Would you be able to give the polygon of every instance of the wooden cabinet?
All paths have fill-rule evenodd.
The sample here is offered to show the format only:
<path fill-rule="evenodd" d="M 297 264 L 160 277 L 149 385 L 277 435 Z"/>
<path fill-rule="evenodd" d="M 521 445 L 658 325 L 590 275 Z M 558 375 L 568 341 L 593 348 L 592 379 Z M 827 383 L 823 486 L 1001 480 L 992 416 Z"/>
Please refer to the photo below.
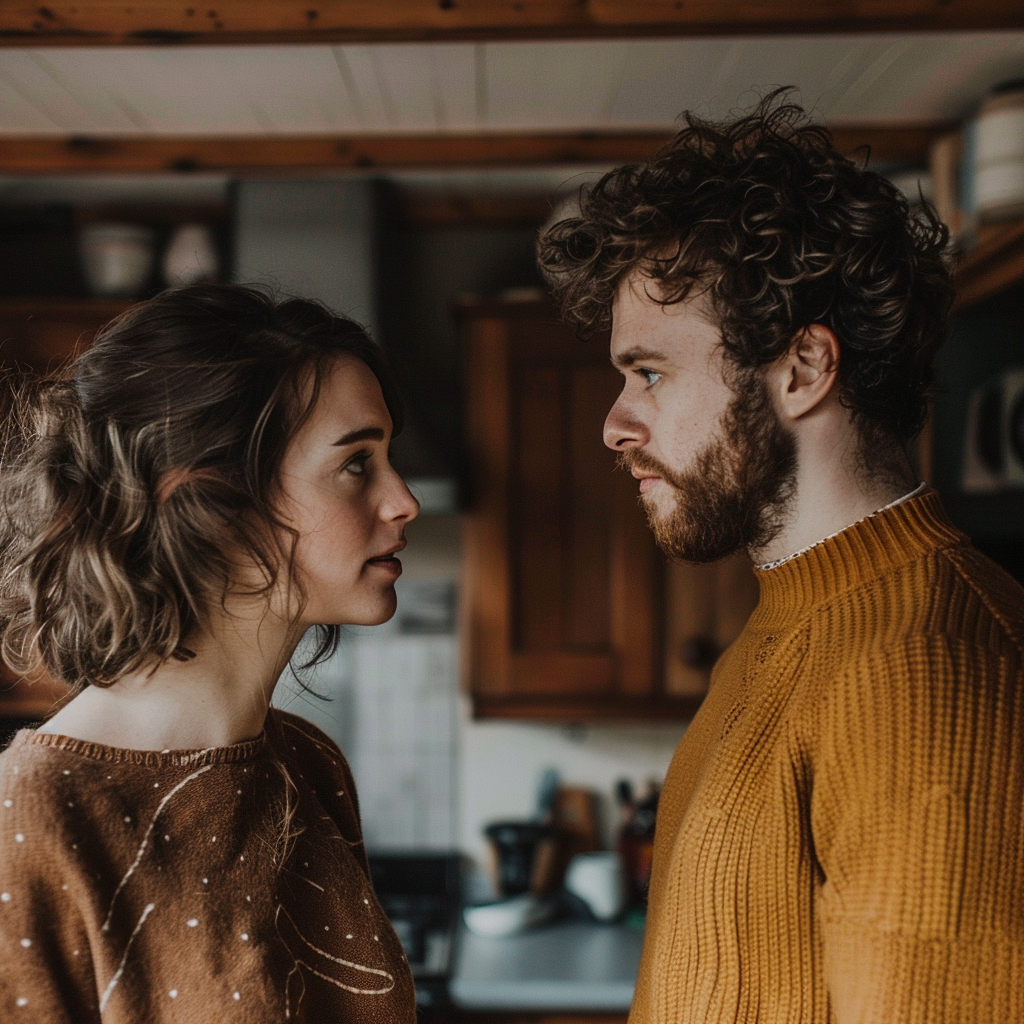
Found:
<path fill-rule="evenodd" d="M 718 657 L 742 631 L 759 598 L 759 587 L 746 552 L 741 551 L 717 563 L 706 565 L 694 565 L 671 562 L 667 565 L 664 597 L 665 619 L 665 690 L 673 697 L 698 703 L 707 692 L 711 668 Z"/>
<path fill-rule="evenodd" d="M 615 467 L 615 456 L 602 443 L 603 421 L 621 387 L 621 377 L 609 364 L 607 339 L 578 340 L 547 303 L 490 303 L 462 308 L 467 363 L 466 396 L 472 480 L 463 600 L 466 675 L 477 717 L 569 719 L 690 717 L 705 693 L 712 656 L 737 634 L 757 598 L 750 567 L 737 562 L 702 569 L 674 565 L 668 572 L 640 509 L 636 481 Z"/>

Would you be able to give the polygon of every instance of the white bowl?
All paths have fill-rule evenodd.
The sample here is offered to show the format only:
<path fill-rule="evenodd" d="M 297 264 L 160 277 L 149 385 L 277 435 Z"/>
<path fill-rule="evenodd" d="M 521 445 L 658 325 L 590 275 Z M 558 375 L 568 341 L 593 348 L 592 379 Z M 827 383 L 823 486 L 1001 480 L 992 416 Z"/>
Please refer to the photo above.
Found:
<path fill-rule="evenodd" d="M 104 297 L 130 297 L 136 295 L 145 287 L 152 273 L 155 251 L 155 232 L 144 225 L 113 223 L 95 223 L 84 226 L 79 237 L 80 250 L 86 279 L 91 294 Z"/>

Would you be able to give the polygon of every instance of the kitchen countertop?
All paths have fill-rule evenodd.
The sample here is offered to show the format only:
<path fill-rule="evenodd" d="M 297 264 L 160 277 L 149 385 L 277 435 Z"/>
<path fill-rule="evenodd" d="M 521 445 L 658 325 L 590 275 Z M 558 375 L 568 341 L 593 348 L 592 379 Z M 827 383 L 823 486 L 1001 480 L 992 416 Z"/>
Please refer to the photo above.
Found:
<path fill-rule="evenodd" d="M 608 925 L 576 920 L 564 920 L 511 937 L 489 938 L 475 935 L 463 926 L 458 935 L 455 968 L 448 987 L 454 1004 L 468 1010 L 564 1011 L 625 1012 L 630 1008 L 643 940 L 642 929 L 628 924 Z"/>

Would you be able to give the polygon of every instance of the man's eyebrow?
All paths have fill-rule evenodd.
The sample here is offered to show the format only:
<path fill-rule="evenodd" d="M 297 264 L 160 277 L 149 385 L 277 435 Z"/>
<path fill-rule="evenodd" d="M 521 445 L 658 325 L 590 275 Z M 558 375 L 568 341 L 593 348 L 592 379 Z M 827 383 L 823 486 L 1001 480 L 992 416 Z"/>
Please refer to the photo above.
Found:
<path fill-rule="evenodd" d="M 618 367 L 629 367 L 638 363 L 649 362 L 666 362 L 668 357 L 664 353 L 638 345 L 630 348 L 612 357 L 612 364 Z"/>
<path fill-rule="evenodd" d="M 383 441 L 385 434 L 383 429 L 379 427 L 364 427 L 345 434 L 332 444 L 334 446 L 345 446 L 367 440 Z"/>

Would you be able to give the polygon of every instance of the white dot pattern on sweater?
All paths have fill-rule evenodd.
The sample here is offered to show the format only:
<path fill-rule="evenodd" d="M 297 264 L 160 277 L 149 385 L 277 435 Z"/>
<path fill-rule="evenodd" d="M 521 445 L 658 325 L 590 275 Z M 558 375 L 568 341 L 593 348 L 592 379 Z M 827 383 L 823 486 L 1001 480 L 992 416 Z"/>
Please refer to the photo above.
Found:
<path fill-rule="evenodd" d="M 360 840 L 344 829 L 359 829 L 353 808 L 330 801 L 336 816 L 327 815 L 304 776 L 330 778 L 343 763 L 334 755 L 318 776 L 307 759 L 289 770 L 298 787 L 297 841 L 293 841 L 288 872 L 268 871 L 274 844 L 267 842 L 266 811 L 277 825 L 278 802 L 223 801 L 223 792 L 243 795 L 241 785 L 217 791 L 221 779 L 239 782 L 252 766 L 169 752 L 166 764 L 135 765 L 134 756 L 122 757 L 115 771 L 96 776 L 93 763 L 111 766 L 87 751 L 73 772 L 56 764 L 57 771 L 68 772 L 56 806 L 73 829 L 47 829 L 44 852 L 52 850 L 54 835 L 79 887 L 84 879 L 105 894 L 106 919 L 97 930 L 109 952 L 93 960 L 88 947 L 63 950 L 66 964 L 82 955 L 83 967 L 96 969 L 104 1024 L 160 1018 L 154 1006 L 132 1008 L 143 993 L 157 951 L 165 941 L 177 951 L 165 962 L 175 969 L 174 988 L 161 984 L 149 997 L 177 1001 L 184 1012 L 202 1004 L 215 1014 L 216 1002 L 249 1003 L 246 986 L 210 991 L 208 947 L 223 948 L 218 932 L 235 914 L 242 901 L 251 917 L 246 930 L 233 929 L 241 967 L 258 985 L 261 1001 L 279 999 L 274 1019 L 290 1020 L 300 1008 L 309 1019 L 358 1019 L 369 1024 L 412 1024 L 413 988 L 394 935 L 384 950 L 384 933 L 374 934 L 374 925 L 387 925 L 380 909 L 367 898 Z M 345 940 L 346 958 L 330 946 L 329 937 L 337 932 L 337 946 L 360 899 L 371 928 Z M 51 740 L 21 745 L 21 752 L 34 756 L 80 756 L 74 740 L 67 749 Z M 110 795 L 117 835 L 96 826 L 95 787 Z M 29 866 L 41 841 L 32 829 L 15 832 L 8 823 L 5 842 L 25 843 Z M 25 962 L 40 970 L 41 958 L 33 956 L 36 935 L 22 930 L 11 945 L 21 944 Z M 170 936 L 172 927 L 187 931 L 195 960 L 182 960 Z M 304 740 L 290 745 L 309 759 L 311 745 L 331 749 L 282 717 Z M 18 905 L 18 890 L 7 887 L 0 897 L 5 921 Z M 274 785 L 278 772 L 253 768 L 263 796 Z M 267 977 L 295 977 L 302 977 L 277 993 L 267 989 Z M 286 949 L 289 954 L 284 973 L 268 972 L 266 964 Z M 237 819 L 253 829 L 251 838 L 221 826 Z M 275 895 L 246 888 L 275 878 Z M 14 825 L 27 823 L 29 812 L 22 803 L 21 815 L 4 814 Z M 178 788 L 184 778 L 194 778 L 194 796 Z M 58 878 L 54 886 L 67 896 L 68 882 Z M 0 858 L 0 882 L 11 881 Z M 119 877 L 109 878 L 109 864 L 118 864 Z M 134 774 L 139 777 L 134 790 L 124 783 Z M 8 812 L 17 801 L 2 793 Z M 312 890 L 306 897 L 294 889 L 296 885 Z M 232 890 L 236 910 L 228 910 Z M 154 782 L 152 768 L 164 773 Z M 320 942 L 307 938 L 323 931 Z"/>

